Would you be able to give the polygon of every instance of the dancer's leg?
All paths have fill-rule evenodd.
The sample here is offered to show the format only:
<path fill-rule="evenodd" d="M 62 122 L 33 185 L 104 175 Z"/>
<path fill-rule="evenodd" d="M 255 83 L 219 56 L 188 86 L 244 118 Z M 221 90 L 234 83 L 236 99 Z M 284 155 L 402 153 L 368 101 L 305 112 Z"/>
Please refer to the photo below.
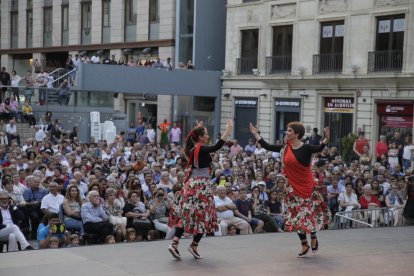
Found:
<path fill-rule="evenodd" d="M 311 235 L 311 242 L 312 252 L 315 253 L 318 251 L 318 240 L 316 234 L 316 232 L 312 232 Z"/>
<path fill-rule="evenodd" d="M 182 228 L 176 228 L 175 230 L 175 234 L 171 245 L 168 248 L 170 252 L 173 256 L 174 258 L 179 259 L 181 258 L 180 254 L 178 250 L 178 247 L 179 241 L 184 232 L 184 229 Z"/>
<path fill-rule="evenodd" d="M 198 259 L 202 259 L 203 257 L 198 253 L 197 248 L 200 241 L 203 236 L 203 234 L 201 233 L 199 233 L 194 236 L 193 241 L 188 249 L 190 253 L 194 256 L 194 258 Z"/>
<path fill-rule="evenodd" d="M 302 233 L 298 232 L 298 235 L 301 241 L 302 249 L 302 250 L 299 254 L 298 252 L 298 257 L 302 257 L 306 255 L 308 253 L 310 246 L 308 245 L 307 238 L 305 233 Z"/>

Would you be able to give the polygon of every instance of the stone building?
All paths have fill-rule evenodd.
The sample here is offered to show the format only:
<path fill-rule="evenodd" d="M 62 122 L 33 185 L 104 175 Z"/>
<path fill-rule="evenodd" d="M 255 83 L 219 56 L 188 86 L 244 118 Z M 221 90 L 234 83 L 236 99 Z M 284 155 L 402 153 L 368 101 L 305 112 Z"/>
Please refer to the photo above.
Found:
<path fill-rule="evenodd" d="M 264 138 L 273 142 L 282 139 L 287 122 L 297 120 L 304 121 L 307 136 L 315 126 L 320 129 L 329 124 L 331 128 L 331 145 L 341 147 L 340 139 L 352 132 L 364 131 L 373 147 L 381 134 L 391 136 L 397 130 L 404 135 L 413 134 L 414 67 L 414 1 L 402 0 L 229 0 L 227 8 L 226 59 L 222 90 L 221 124 L 223 128 L 227 118 L 235 117 L 235 135 L 243 145 L 249 137 L 247 122 L 257 123 Z"/>

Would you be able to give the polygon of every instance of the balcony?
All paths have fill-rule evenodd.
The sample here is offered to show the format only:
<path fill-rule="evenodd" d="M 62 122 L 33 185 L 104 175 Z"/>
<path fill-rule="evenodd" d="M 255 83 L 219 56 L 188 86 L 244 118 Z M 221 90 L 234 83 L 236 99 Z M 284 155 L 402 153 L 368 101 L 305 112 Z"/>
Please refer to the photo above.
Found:
<path fill-rule="evenodd" d="M 257 69 L 258 64 L 257 57 L 253 57 L 255 58 L 238 58 L 237 61 L 237 74 L 240 75 L 253 74 L 253 69 Z"/>
<path fill-rule="evenodd" d="M 292 61 L 292 57 L 293 56 L 290 55 L 286 56 L 278 56 L 266 57 L 266 73 L 269 74 L 290 74 L 291 72 Z"/>
<path fill-rule="evenodd" d="M 343 54 L 341 53 L 339 54 L 323 54 L 313 55 L 313 74 L 340 74 L 342 73 L 343 63 Z"/>
<path fill-rule="evenodd" d="M 391 51 L 381 51 L 369 52 L 368 59 L 368 73 L 379 72 L 397 72 L 397 73 L 401 72 L 403 63 L 403 50 L 395 50 Z"/>

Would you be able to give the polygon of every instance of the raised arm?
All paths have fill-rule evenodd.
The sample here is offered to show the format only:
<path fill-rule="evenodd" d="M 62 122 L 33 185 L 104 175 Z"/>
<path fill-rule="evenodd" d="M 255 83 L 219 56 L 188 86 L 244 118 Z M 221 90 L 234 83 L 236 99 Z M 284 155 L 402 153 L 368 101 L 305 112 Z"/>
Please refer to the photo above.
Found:
<path fill-rule="evenodd" d="M 310 150 L 312 153 L 316 153 L 321 151 L 328 145 L 330 136 L 330 131 L 329 127 L 325 127 L 324 130 L 324 138 L 321 144 L 319 145 L 309 145 Z"/>
<path fill-rule="evenodd" d="M 208 146 L 202 146 L 201 148 L 201 152 L 205 153 L 209 153 L 217 151 L 223 146 L 225 142 L 228 138 L 231 133 L 233 128 L 233 124 L 231 120 L 229 119 L 227 122 L 226 129 L 225 131 L 218 142 L 214 145 Z M 197 124 L 200 125 L 200 123 Z M 202 125 L 202 122 L 201 123 Z"/>
<path fill-rule="evenodd" d="M 255 138 L 261 145 L 264 149 L 275 152 L 280 152 L 283 146 L 281 145 L 271 145 L 269 144 L 265 141 L 262 138 L 259 134 L 259 130 L 251 123 L 250 122 L 249 129 L 250 127 L 250 131 L 254 136 Z"/>

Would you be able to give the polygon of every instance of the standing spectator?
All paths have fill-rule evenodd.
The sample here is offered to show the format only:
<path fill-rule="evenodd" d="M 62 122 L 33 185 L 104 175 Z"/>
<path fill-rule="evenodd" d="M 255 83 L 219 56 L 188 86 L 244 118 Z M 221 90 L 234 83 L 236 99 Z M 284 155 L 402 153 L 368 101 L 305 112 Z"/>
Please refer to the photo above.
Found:
<path fill-rule="evenodd" d="M 89 202 L 83 203 L 81 210 L 81 214 L 82 220 L 84 224 L 84 229 L 85 233 L 95 234 L 99 236 L 102 243 L 105 242 L 106 237 L 113 234 L 113 225 L 108 221 L 108 217 L 103 208 L 101 204 L 101 199 L 98 191 L 91 190 L 88 195 Z"/>
<path fill-rule="evenodd" d="M 226 188 L 223 186 L 218 186 L 217 191 L 218 195 L 214 197 L 216 207 L 218 222 L 220 224 L 221 232 L 223 236 L 227 235 L 228 225 L 231 224 L 236 226 L 236 228 L 240 230 L 240 234 L 251 234 L 252 232 L 251 228 L 248 222 L 235 216 L 234 210 L 237 210 L 237 206 L 231 201 L 231 199 L 226 196 Z"/>
<path fill-rule="evenodd" d="M 134 123 L 132 122 L 130 122 L 129 128 L 127 130 L 127 135 L 126 133 L 127 138 L 127 142 L 130 142 L 132 146 L 136 141 L 137 136 L 136 138 L 137 129 L 134 127 Z"/>
<path fill-rule="evenodd" d="M 230 150 L 229 157 L 233 157 L 236 156 L 242 152 L 243 148 L 239 145 L 237 140 L 235 138 L 232 142 L 232 147 L 231 145 Z"/>
<path fill-rule="evenodd" d="M 164 65 L 160 62 L 160 58 L 158 57 L 157 56 L 156 60 L 152 65 L 152 67 L 157 68 L 164 68 Z"/>
<path fill-rule="evenodd" d="M 249 139 L 248 141 L 248 145 L 245 146 L 244 151 L 252 153 L 256 152 L 255 151 L 256 147 L 254 143 L 254 140 L 253 139 Z"/>
<path fill-rule="evenodd" d="M 380 135 L 380 141 L 377 142 L 376 149 L 376 155 L 377 163 L 380 159 L 382 154 L 387 154 L 389 149 L 388 150 L 388 146 L 386 142 L 386 136 L 384 135 Z"/>
<path fill-rule="evenodd" d="M 414 155 L 414 145 L 412 141 L 412 137 L 411 136 L 407 136 L 405 140 L 405 145 L 403 149 L 403 157 L 402 155 L 403 161 L 403 168 L 404 172 L 410 168 L 412 167 L 411 161 Z"/>
<path fill-rule="evenodd" d="M 174 68 L 172 64 L 171 63 L 171 59 L 172 58 L 168 57 L 166 63 L 165 61 L 164 67 L 168 69 L 168 70 L 172 70 Z"/>
<path fill-rule="evenodd" d="M 70 98 L 70 88 L 66 79 L 65 78 L 60 86 L 60 88 L 58 94 L 58 104 L 61 105 L 68 105 Z"/>
<path fill-rule="evenodd" d="M 23 105 L 22 110 L 23 118 L 27 121 L 29 122 L 29 126 L 32 127 L 34 127 L 36 124 L 36 120 L 33 114 L 33 111 L 31 106 L 30 105 L 29 100 L 26 99 Z"/>
<path fill-rule="evenodd" d="M 156 135 L 155 131 L 152 126 L 151 124 L 147 124 L 147 129 L 145 130 L 147 134 L 147 137 L 149 141 L 149 143 L 154 144 L 155 144 L 155 139 Z"/>
<path fill-rule="evenodd" d="M 18 226 L 18 222 L 20 218 L 19 209 L 15 206 L 13 204 L 9 197 L 5 192 L 1 191 L 0 194 L 0 240 L 6 239 L 8 242 L 8 251 L 18 251 L 18 246 L 17 242 L 19 242 L 22 249 L 29 250 L 33 249 L 28 242 L 21 231 Z"/>
<path fill-rule="evenodd" d="M 25 90 L 25 100 L 27 100 L 30 102 L 31 102 L 31 98 L 33 94 L 33 90 L 34 80 L 32 74 L 30 70 L 28 70 L 24 78 L 23 77 L 23 82 L 24 82 L 26 87 Z"/>
<path fill-rule="evenodd" d="M 1 68 L 0 77 L 1 85 L 6 86 L 10 86 L 11 84 L 11 78 L 9 73 L 7 72 L 5 67 L 3 67 Z M 0 101 L 2 100 L 4 96 L 3 95 L 7 91 L 7 87 L 2 87 L 2 96 L 1 94 L 0 97 Z"/>
<path fill-rule="evenodd" d="M 308 139 L 308 143 L 312 145 L 319 145 L 321 144 L 322 136 L 318 134 L 318 128 L 313 128 L 313 130 L 310 137 Z"/>
<path fill-rule="evenodd" d="M 175 145 L 179 145 L 181 140 L 181 130 L 177 125 L 177 123 L 173 123 L 173 126 L 170 131 L 170 139 L 171 143 L 174 143 Z"/>
<path fill-rule="evenodd" d="M 388 153 L 388 160 L 390 171 L 390 173 L 394 173 L 395 171 L 396 166 L 400 165 L 399 164 L 399 150 L 396 142 L 392 142 L 390 145 Z"/>
<path fill-rule="evenodd" d="M 354 156 L 353 160 L 359 160 L 360 156 L 363 154 L 363 150 L 364 146 L 368 146 L 369 148 L 369 143 L 367 139 L 365 137 L 365 133 L 361 131 L 358 135 L 358 139 L 354 142 L 353 148 Z"/>
<path fill-rule="evenodd" d="M 12 91 L 15 96 L 16 96 L 18 103 L 20 102 L 19 95 L 19 84 L 22 79 L 23 78 L 19 76 L 15 70 L 12 70 L 11 75 L 11 81 Z"/>
<path fill-rule="evenodd" d="M 10 146 L 13 139 L 17 139 L 18 145 L 20 145 L 20 136 L 17 132 L 17 128 L 15 124 L 15 122 L 13 119 L 8 122 L 10 123 L 6 125 L 6 132 L 9 144 Z"/>
<path fill-rule="evenodd" d="M 166 145 L 164 144 L 169 144 L 168 138 L 168 134 L 171 123 L 166 120 L 168 119 L 164 119 L 163 123 L 162 123 L 158 125 L 158 129 L 161 131 L 161 135 L 160 142 L 161 146 Z"/>
<path fill-rule="evenodd" d="M 43 105 L 46 103 L 47 91 L 47 85 L 49 81 L 47 72 L 45 72 L 42 68 L 36 78 L 36 86 L 39 87 L 39 105 Z"/>
<path fill-rule="evenodd" d="M 394 148 L 398 149 L 398 156 L 399 164 L 402 164 L 402 159 L 403 151 L 404 141 L 401 137 L 401 136 L 400 132 L 396 131 L 391 139 L 389 143 L 395 143 L 396 147 Z"/>

